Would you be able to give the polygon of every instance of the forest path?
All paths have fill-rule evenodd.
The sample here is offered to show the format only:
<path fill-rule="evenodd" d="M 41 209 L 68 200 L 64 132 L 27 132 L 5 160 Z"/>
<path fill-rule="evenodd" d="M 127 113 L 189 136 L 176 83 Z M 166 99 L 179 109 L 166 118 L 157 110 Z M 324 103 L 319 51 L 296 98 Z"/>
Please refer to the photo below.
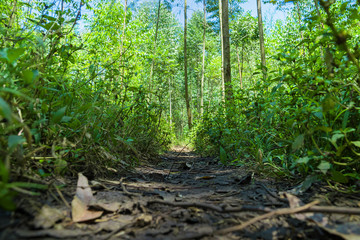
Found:
<path fill-rule="evenodd" d="M 80 174 L 77 184 L 75 179 L 69 180 L 66 187 L 61 190 L 63 194 L 55 191 L 46 194 L 37 200 L 26 198 L 20 199 L 19 210 L 13 215 L 0 214 L 0 228 L 3 232 L 0 239 L 169 239 L 323 239 L 337 239 L 312 223 L 287 215 L 270 218 L 255 222 L 242 230 L 221 234 L 218 230 L 241 224 L 259 215 L 264 214 L 261 210 L 277 209 L 289 207 L 287 201 L 279 196 L 279 192 L 292 188 L 288 183 L 273 181 L 269 179 L 260 178 L 245 168 L 220 165 L 216 159 L 198 156 L 191 152 L 178 148 L 161 156 L 161 161 L 156 165 L 144 165 L 137 167 L 135 171 L 121 179 L 95 179 L 87 184 L 87 178 Z M 320 196 L 323 189 L 320 185 L 314 190 L 302 195 L 301 199 L 307 203 Z M 96 203 L 89 204 L 91 211 L 74 200 L 76 195 L 83 201 L 92 198 L 96 199 Z M 328 192 L 327 198 L 337 198 L 336 193 Z M 239 207 L 249 206 L 250 210 L 244 211 L 238 211 Z M 74 216 L 81 220 L 74 222 Z M 73 206 L 66 207 L 66 202 Z M 91 189 L 93 194 L 86 191 Z M 6 216 L 11 219 L 6 221 Z"/>

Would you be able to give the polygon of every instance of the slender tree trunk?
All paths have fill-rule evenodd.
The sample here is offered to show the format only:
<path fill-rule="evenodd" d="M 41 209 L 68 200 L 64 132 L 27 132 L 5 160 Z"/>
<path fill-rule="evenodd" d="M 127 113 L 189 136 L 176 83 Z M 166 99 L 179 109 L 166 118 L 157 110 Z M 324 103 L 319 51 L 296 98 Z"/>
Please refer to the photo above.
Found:
<path fill-rule="evenodd" d="M 123 28 L 121 40 L 120 49 L 120 54 L 121 54 L 120 58 L 120 62 L 119 67 L 122 68 L 122 74 L 120 74 L 121 88 L 121 90 L 124 86 L 124 78 L 123 80 L 125 68 L 121 65 L 123 65 L 123 63 L 124 45 L 126 28 L 126 24 L 127 10 L 127 0 L 125 0 L 124 7 L 124 15 Z M 120 70 L 119 72 L 121 72 Z"/>
<path fill-rule="evenodd" d="M 149 92 L 150 100 L 151 102 L 151 97 L 152 85 L 153 75 L 155 62 L 155 58 L 157 46 L 157 42 L 158 30 L 160 18 L 161 2 L 161 0 L 159 0 L 158 3 L 157 19 L 156 23 L 155 36 L 153 50 L 153 54 L 150 73 L 149 88 Z"/>
<path fill-rule="evenodd" d="M 266 60 L 265 55 L 264 38 L 263 25 L 262 21 L 261 4 L 261 0 L 257 0 L 257 4 L 258 22 L 259 31 L 260 49 L 261 61 L 262 69 L 264 77 L 265 79 L 266 77 Z"/>
<path fill-rule="evenodd" d="M 187 0 L 185 0 L 184 3 L 184 74 L 185 90 L 185 94 L 186 108 L 187 110 L 188 126 L 190 130 L 192 127 L 192 119 L 190 105 L 189 93 L 188 84 L 187 65 Z"/>
<path fill-rule="evenodd" d="M 200 114 L 201 118 L 203 116 L 204 108 L 204 101 L 203 97 L 204 89 L 205 68 L 205 53 L 206 35 L 206 0 L 203 0 L 204 21 L 203 24 L 203 45 L 202 68 L 201 84 L 200 89 Z"/>
<path fill-rule="evenodd" d="M 242 78 L 242 74 L 241 63 L 239 53 L 238 47 L 236 44 L 236 50 L 238 65 L 239 74 L 240 88 L 241 90 L 243 87 Z"/>
<path fill-rule="evenodd" d="M 241 75 L 241 84 L 244 82 L 242 81 L 244 78 L 243 69 L 244 71 L 244 52 L 245 48 L 244 43 L 242 43 L 241 58 L 241 67 L 240 71 Z"/>
<path fill-rule="evenodd" d="M 221 67 L 221 91 L 222 101 L 225 102 L 225 89 L 224 74 L 223 61 L 224 63 L 223 44 L 222 35 L 223 29 L 222 31 L 223 25 L 222 20 L 223 22 L 222 13 L 222 0 L 219 0 L 219 10 L 220 28 L 220 33 L 221 51 L 222 64 Z"/>
<path fill-rule="evenodd" d="M 169 121 L 170 129 L 172 129 L 172 90 L 171 86 L 172 80 L 170 76 L 169 81 Z"/>
<path fill-rule="evenodd" d="M 223 82 L 225 86 L 225 92 L 226 100 L 230 101 L 232 98 L 231 72 L 230 55 L 230 47 L 229 26 L 228 5 L 228 0 L 219 0 L 219 3 L 221 15 L 220 14 L 221 22 L 221 31 L 222 53 L 222 58 Z"/>

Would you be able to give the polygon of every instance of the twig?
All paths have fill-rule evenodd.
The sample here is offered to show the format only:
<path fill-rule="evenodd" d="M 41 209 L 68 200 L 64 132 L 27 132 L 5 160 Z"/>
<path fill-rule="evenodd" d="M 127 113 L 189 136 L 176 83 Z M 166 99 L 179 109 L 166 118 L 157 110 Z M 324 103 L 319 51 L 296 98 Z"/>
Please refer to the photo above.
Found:
<path fill-rule="evenodd" d="M 128 191 L 123 183 L 123 178 L 121 178 L 119 182 L 120 182 L 120 185 L 125 195 L 132 196 L 134 196 L 139 197 L 143 195 L 139 193 L 133 193 Z"/>
<path fill-rule="evenodd" d="M 215 232 L 215 234 L 226 234 L 232 232 L 239 231 L 256 222 L 260 221 L 264 219 L 273 217 L 274 216 L 285 215 L 297 213 L 306 210 L 319 203 L 319 201 L 317 200 L 310 203 L 300 207 L 296 208 L 284 208 L 272 211 L 268 213 L 255 217 L 244 223 L 239 225 L 223 229 L 221 229 Z"/>
<path fill-rule="evenodd" d="M 58 188 L 57 186 L 53 185 L 61 199 L 64 203 L 67 208 L 71 209 L 70 205 L 69 204 L 66 200 L 61 192 Z"/>
<path fill-rule="evenodd" d="M 174 202 L 159 200 L 152 200 L 147 202 L 149 203 L 147 204 L 152 204 L 156 203 L 161 204 L 168 205 L 176 207 L 194 207 L 211 210 L 222 213 L 228 213 L 235 212 L 248 211 L 267 212 L 271 212 L 273 211 L 269 208 L 264 207 L 260 206 L 243 206 L 235 208 L 224 208 L 220 207 L 210 204 L 198 202 Z"/>
<path fill-rule="evenodd" d="M 267 207 L 259 206 L 246 206 L 246 205 L 238 207 L 220 207 L 210 204 L 198 202 L 175 202 L 159 200 L 149 200 L 147 204 L 157 204 L 155 203 L 167 205 L 175 207 L 183 207 L 185 208 L 190 207 L 194 207 L 211 210 L 222 213 L 231 213 L 247 211 L 271 213 L 274 214 L 274 212 L 280 212 L 279 216 L 280 215 L 284 214 L 281 212 L 285 211 L 285 214 L 293 214 L 288 212 L 290 208 L 282 208 L 275 210 Z M 310 204 L 297 208 L 293 208 L 292 211 L 296 209 L 296 213 L 315 212 L 330 213 L 339 214 L 343 214 L 360 215 L 360 208 L 335 207 L 331 206 L 312 206 L 301 209 Z"/>

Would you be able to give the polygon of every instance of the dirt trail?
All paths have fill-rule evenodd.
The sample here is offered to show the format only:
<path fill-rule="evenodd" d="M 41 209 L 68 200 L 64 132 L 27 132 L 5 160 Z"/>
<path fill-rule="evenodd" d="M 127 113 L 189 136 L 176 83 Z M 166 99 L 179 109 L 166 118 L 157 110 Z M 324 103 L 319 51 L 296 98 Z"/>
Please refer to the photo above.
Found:
<path fill-rule="evenodd" d="M 229 227 L 237 226 L 271 210 L 289 207 L 288 200 L 280 197 L 279 193 L 293 188 L 289 183 L 277 183 L 268 179 L 262 179 L 244 168 L 220 166 L 216 159 L 200 157 L 189 151 L 183 151 L 179 148 L 165 154 L 161 158 L 161 162 L 155 166 L 147 165 L 136 168 L 134 172 L 125 176 L 120 180 L 99 179 L 89 180 L 90 186 L 97 201 L 109 205 L 91 205 L 92 215 L 101 210 L 100 214 L 91 220 L 75 223 L 71 217 L 70 202 L 74 211 L 74 196 L 77 188 L 75 179 L 66 181 L 67 185 L 62 191 L 49 191 L 40 198 L 23 198 L 18 201 L 19 209 L 14 213 L 0 211 L 0 239 L 162 239 L 316 239 L 341 239 L 320 227 L 312 221 L 302 219 L 305 215 L 293 215 L 285 214 L 281 216 L 264 218 L 239 231 L 220 231 Z M 305 204 L 319 198 L 324 203 L 353 207 L 359 204 L 360 197 L 354 195 L 350 198 L 337 193 L 320 184 L 316 184 L 300 197 Z M 331 215 L 313 214 L 311 218 L 338 224 L 359 221 L 359 217 L 346 215 Z M 44 204 L 50 208 L 44 210 Z M 295 196 L 294 201 L 299 200 Z"/>

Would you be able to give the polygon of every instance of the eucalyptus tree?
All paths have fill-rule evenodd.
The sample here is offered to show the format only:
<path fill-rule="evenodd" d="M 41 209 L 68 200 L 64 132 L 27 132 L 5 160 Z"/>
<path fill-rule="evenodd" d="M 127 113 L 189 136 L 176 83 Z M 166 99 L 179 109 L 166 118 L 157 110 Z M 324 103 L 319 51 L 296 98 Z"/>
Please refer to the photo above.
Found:
<path fill-rule="evenodd" d="M 187 113 L 188 124 L 188 128 L 191 129 L 192 127 L 192 116 L 190 103 L 189 90 L 188 78 L 187 59 L 187 0 L 184 0 L 184 38 L 183 36 L 184 42 L 184 76 L 185 94 L 185 98 Z"/>
<path fill-rule="evenodd" d="M 260 49 L 261 63 L 261 67 L 264 77 L 265 79 L 266 77 L 266 65 L 265 50 L 263 25 L 262 20 L 261 1 L 262 0 L 257 0 L 257 8 L 258 18 L 259 36 Z"/>
<path fill-rule="evenodd" d="M 245 55 L 249 59 L 252 53 L 251 48 L 255 46 L 255 42 L 258 38 L 258 26 L 256 21 L 257 19 L 251 16 L 249 12 L 244 15 L 240 13 L 237 18 L 231 21 L 230 26 L 231 30 L 231 41 L 235 48 L 240 86 L 241 90 L 243 88 L 244 68 Z M 246 66 L 249 68 L 251 66 Z"/>

